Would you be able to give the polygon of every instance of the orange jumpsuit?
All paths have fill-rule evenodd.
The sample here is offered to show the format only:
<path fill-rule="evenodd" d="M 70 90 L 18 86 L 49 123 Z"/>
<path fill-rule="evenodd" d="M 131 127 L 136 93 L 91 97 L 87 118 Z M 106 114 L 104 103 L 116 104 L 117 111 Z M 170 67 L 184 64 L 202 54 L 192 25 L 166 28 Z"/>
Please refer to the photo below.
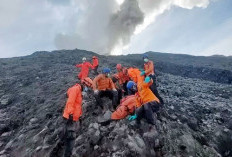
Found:
<path fill-rule="evenodd" d="M 138 94 L 140 98 L 141 104 L 145 104 L 149 102 L 155 101 L 159 103 L 160 102 L 159 100 L 153 93 L 150 89 L 150 87 L 149 89 L 150 85 L 154 82 L 152 81 L 148 83 L 142 82 L 138 83 L 137 86 L 138 90 Z"/>
<path fill-rule="evenodd" d="M 77 68 L 81 68 L 81 72 L 78 74 L 78 78 L 81 80 L 82 80 L 87 77 L 88 77 L 89 72 L 89 68 L 92 68 L 93 70 L 93 66 L 88 62 L 83 62 L 85 63 L 77 64 L 76 66 Z"/>
<path fill-rule="evenodd" d="M 129 81 L 129 77 L 126 73 L 126 68 L 122 68 L 122 70 L 118 71 L 117 76 L 118 74 L 119 80 L 119 84 L 121 85 L 128 81 Z"/>
<path fill-rule="evenodd" d="M 135 68 L 129 68 L 128 71 L 128 75 L 130 78 L 130 79 L 136 83 L 142 82 L 144 80 L 144 76 L 139 75 L 141 74 L 141 73 L 139 69 Z"/>
<path fill-rule="evenodd" d="M 109 90 L 116 89 L 114 84 L 111 78 L 107 77 L 106 78 L 104 74 L 99 74 L 93 81 L 93 90 L 107 90 L 107 89 Z"/>
<path fill-rule="evenodd" d="M 68 100 L 67 100 L 63 115 L 64 118 L 69 119 L 69 115 L 73 115 L 73 121 L 78 121 L 80 117 L 82 114 L 82 97 L 81 86 L 78 84 L 75 85 L 68 89 L 67 94 L 68 96 Z"/>
<path fill-rule="evenodd" d="M 160 105 L 159 100 L 153 93 L 150 89 L 149 87 L 152 83 L 152 81 L 148 83 L 142 82 L 138 83 L 137 88 L 138 86 L 138 92 L 136 93 L 138 96 L 137 100 L 142 104 L 139 108 L 136 109 L 137 118 L 137 122 L 140 123 L 140 120 L 144 117 L 147 121 L 149 123 L 154 125 L 155 123 L 155 118 L 154 120 L 153 112 L 157 112 L 159 109 Z"/>
<path fill-rule="evenodd" d="M 126 97 L 125 97 L 122 99 L 120 104 L 119 107 L 117 107 L 116 111 L 113 112 L 111 116 L 111 119 L 116 120 L 122 119 L 126 117 L 128 115 L 134 113 L 136 106 L 138 106 L 137 104 L 136 95 L 131 95 Z"/>

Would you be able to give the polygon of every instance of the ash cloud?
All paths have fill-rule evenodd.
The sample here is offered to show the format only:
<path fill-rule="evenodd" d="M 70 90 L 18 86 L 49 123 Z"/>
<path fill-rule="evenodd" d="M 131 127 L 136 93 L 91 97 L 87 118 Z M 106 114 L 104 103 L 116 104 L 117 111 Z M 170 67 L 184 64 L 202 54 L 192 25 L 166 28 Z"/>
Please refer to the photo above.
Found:
<path fill-rule="evenodd" d="M 109 28 L 108 32 L 109 38 L 108 46 L 107 46 L 110 52 L 116 48 L 114 47 L 127 45 L 130 43 L 130 39 L 133 34 L 135 30 L 137 25 L 142 24 L 144 19 L 144 14 L 139 7 L 139 5 L 137 1 L 135 0 L 126 0 L 121 6 L 119 11 L 118 11 L 110 17 Z M 119 52 L 112 52 L 115 53 L 121 53 Z"/>
<path fill-rule="evenodd" d="M 57 34 L 55 38 L 55 44 L 58 49 L 69 49 L 78 48 L 82 49 L 91 50 L 103 54 L 122 54 L 123 48 L 126 46 L 130 45 L 130 41 L 132 36 L 141 32 L 148 26 L 155 21 L 156 17 L 168 10 L 173 6 L 181 7 L 187 9 L 191 9 L 194 7 L 200 7 L 205 8 L 209 4 L 209 0 L 158 0 L 154 1 L 150 0 L 124 0 L 120 6 L 117 2 L 113 0 L 97 0 L 93 1 L 89 0 L 81 1 L 77 1 L 73 0 L 73 3 L 78 3 L 79 9 L 79 13 L 77 21 L 72 21 L 71 26 L 76 28 L 72 31 L 69 31 Z"/>

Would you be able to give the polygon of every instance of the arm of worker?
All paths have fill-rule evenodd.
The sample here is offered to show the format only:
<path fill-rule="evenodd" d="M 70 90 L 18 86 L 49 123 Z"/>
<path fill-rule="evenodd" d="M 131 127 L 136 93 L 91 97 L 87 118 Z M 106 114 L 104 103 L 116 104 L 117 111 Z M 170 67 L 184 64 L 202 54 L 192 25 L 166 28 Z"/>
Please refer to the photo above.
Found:
<path fill-rule="evenodd" d="M 82 64 L 76 64 L 76 66 L 77 68 L 82 67 Z"/>

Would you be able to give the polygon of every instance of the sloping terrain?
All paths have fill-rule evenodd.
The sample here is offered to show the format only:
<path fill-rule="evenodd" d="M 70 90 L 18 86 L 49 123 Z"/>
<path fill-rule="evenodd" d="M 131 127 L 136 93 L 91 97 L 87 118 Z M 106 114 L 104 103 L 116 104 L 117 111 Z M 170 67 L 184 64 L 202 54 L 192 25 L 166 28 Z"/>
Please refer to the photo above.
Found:
<path fill-rule="evenodd" d="M 231 56 L 227 57 L 223 56 L 209 56 L 211 57 L 197 56 L 184 55 L 174 54 L 165 53 L 151 52 L 146 52 L 149 56 L 155 63 L 156 68 L 160 71 L 167 73 L 184 77 L 195 78 L 207 80 L 220 83 L 232 84 L 232 58 Z M 129 55 L 125 57 L 123 56 L 118 56 L 117 58 L 126 62 L 130 61 L 130 64 L 139 63 L 142 65 L 141 55 L 137 54 L 132 54 L 134 55 Z"/>
<path fill-rule="evenodd" d="M 134 125 L 134 122 L 130 122 L 126 119 L 109 123 L 102 123 L 101 119 L 110 115 L 110 110 L 104 112 L 97 107 L 91 91 L 84 95 L 83 108 L 83 118 L 81 130 L 77 135 L 73 152 L 73 157 L 86 156 L 112 156 L 119 157 L 123 156 L 127 157 L 142 156 L 163 156 L 167 157 L 178 156 L 202 156 L 209 157 L 223 156 L 228 157 L 232 156 L 232 87 L 231 83 L 215 80 L 209 81 L 211 78 L 197 77 L 191 77 L 183 76 L 178 69 L 174 70 L 177 65 L 185 71 L 190 70 L 185 67 L 187 63 L 195 69 L 195 66 L 190 65 L 191 61 L 178 64 L 170 59 L 165 62 L 161 59 L 159 61 L 156 53 L 150 55 L 154 58 L 158 76 L 159 90 L 161 95 L 165 101 L 165 107 L 168 113 L 164 111 L 160 112 L 157 116 L 156 126 L 151 126 L 143 122 L 139 128 Z M 52 157 L 61 156 L 63 148 L 59 139 L 63 127 L 62 114 L 66 99 L 66 90 L 71 86 L 76 83 L 78 71 L 74 65 L 81 62 L 83 56 L 90 60 L 94 53 L 81 50 L 64 51 L 44 52 L 37 52 L 30 56 L 7 59 L 0 59 L 0 151 L 0 157 L 44 157 L 48 156 Z M 116 62 L 128 66 L 136 66 L 141 67 L 142 62 L 141 55 L 115 56 L 99 56 L 100 62 L 100 69 L 105 66 L 115 69 Z M 217 69 L 215 65 L 211 68 L 199 63 L 200 67 L 209 69 L 209 71 L 216 71 L 213 75 L 219 74 L 217 70 L 227 70 L 231 73 L 231 69 Z M 104 99 L 105 105 L 110 105 L 110 100 Z M 174 73 L 168 71 L 168 67 L 173 68 Z M 228 66 L 231 62 L 231 58 L 228 58 Z M 226 76 L 222 78 L 229 79 L 230 75 Z M 186 58 L 195 60 L 189 56 Z M 90 77 L 94 78 L 92 72 Z M 195 73 L 200 75 L 197 70 Z"/>

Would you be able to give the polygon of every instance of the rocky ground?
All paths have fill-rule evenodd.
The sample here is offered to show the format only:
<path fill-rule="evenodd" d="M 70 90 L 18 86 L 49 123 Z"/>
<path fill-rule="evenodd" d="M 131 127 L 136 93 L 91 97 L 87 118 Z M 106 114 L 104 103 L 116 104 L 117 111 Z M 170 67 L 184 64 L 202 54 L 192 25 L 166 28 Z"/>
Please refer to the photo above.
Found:
<path fill-rule="evenodd" d="M 151 126 L 143 121 L 141 127 L 137 127 L 126 119 L 109 123 L 105 122 L 104 119 L 110 117 L 111 111 L 102 112 L 95 104 L 92 92 L 90 91 L 84 95 L 83 108 L 83 118 L 81 130 L 77 134 L 73 151 L 73 157 L 91 156 L 136 157 L 134 156 L 148 157 L 152 156 L 163 157 L 184 156 L 214 157 L 221 156 L 228 157 L 232 157 L 232 86 L 230 82 L 216 81 L 212 82 L 204 78 L 184 77 L 181 75 L 170 73 L 163 69 L 157 66 L 159 89 L 161 95 L 165 101 L 165 108 L 157 116 L 156 126 Z M 80 50 L 67 51 L 46 52 L 37 52 L 30 56 L 7 59 L 0 59 L 0 150 L 0 157 L 57 157 L 61 156 L 63 149 L 60 145 L 59 138 L 63 128 L 62 114 L 66 99 L 66 90 L 77 81 L 76 75 L 80 72 L 73 66 L 84 56 L 90 59 L 94 53 Z M 101 67 L 107 66 L 113 69 L 120 60 L 123 65 L 132 66 L 139 66 L 142 60 L 135 60 L 132 55 L 122 57 L 100 56 Z M 112 105 L 108 99 L 104 99 L 105 105 Z M 229 80 L 231 75 L 223 77 Z"/>

